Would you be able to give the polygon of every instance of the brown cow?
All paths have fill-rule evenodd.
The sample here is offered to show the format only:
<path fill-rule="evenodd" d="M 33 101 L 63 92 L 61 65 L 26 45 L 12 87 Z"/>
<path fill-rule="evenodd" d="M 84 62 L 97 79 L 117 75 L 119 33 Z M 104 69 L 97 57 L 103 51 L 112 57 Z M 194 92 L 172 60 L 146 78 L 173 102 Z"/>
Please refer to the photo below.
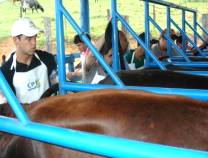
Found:
<path fill-rule="evenodd" d="M 208 103 L 198 101 L 179 96 L 172 96 L 155 94 L 141 91 L 125 90 L 95 90 L 97 91 L 83 92 L 71 94 L 63 96 L 57 96 L 48 98 L 37 103 L 28 110 L 28 114 L 33 121 L 41 122 L 45 123 L 73 129 L 104 134 L 108 135 L 121 137 L 168 145 L 208 151 Z M 5 134 L 0 141 L 0 158 L 15 158 L 19 157 L 24 158 L 65 158 L 74 157 L 72 158 L 97 157 L 96 156 L 67 149 L 19 137 Z"/>
<path fill-rule="evenodd" d="M 117 73 L 118 77 L 122 80 L 125 85 L 132 86 L 140 86 L 157 87 L 176 88 L 195 89 L 208 89 L 208 77 L 206 76 L 199 76 L 195 75 L 187 74 L 171 71 L 165 71 L 157 69 L 144 69 L 140 70 L 122 71 L 121 71 Z M 100 84 L 115 84 L 112 80 L 110 76 L 107 76 L 104 80 L 100 81 Z"/>

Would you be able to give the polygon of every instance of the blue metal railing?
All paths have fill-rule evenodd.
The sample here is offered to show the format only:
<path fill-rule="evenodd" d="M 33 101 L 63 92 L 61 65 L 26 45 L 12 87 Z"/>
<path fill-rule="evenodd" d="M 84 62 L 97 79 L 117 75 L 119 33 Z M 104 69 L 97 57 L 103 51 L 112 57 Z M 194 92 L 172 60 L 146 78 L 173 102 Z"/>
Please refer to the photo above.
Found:
<path fill-rule="evenodd" d="M 193 12 L 193 13 L 197 11 L 194 9 L 189 8 L 179 5 L 169 2 L 162 0 L 141 0 L 143 1 L 147 1 L 148 3 L 152 3 L 161 5 L 166 6 L 177 9 L 184 10 L 185 10 L 189 12 Z"/>
<path fill-rule="evenodd" d="M 196 30 L 197 29 L 196 20 L 196 11 L 194 10 L 188 10 L 189 11 L 194 14 L 194 18 L 193 16 L 194 21 L 194 25 L 193 27 L 186 21 L 185 14 L 187 10 L 186 10 L 183 10 L 188 8 L 186 8 L 180 7 L 176 5 L 174 7 L 170 6 L 173 4 L 171 3 L 170 3 L 162 1 L 156 1 L 156 5 L 157 4 L 163 5 L 166 6 L 167 10 L 166 12 L 167 16 L 166 15 L 167 23 L 167 32 L 165 36 L 166 39 L 168 44 L 167 47 L 167 52 L 170 57 L 170 61 L 172 65 L 180 66 L 185 67 L 191 67 L 204 68 L 208 67 L 208 63 L 206 61 L 204 62 L 202 61 L 200 62 L 196 60 L 191 61 L 187 55 L 186 54 L 186 47 L 185 40 L 188 39 L 188 40 L 201 55 L 201 56 L 206 57 L 206 54 L 202 53 L 202 52 L 197 46 L 195 43 L 197 36 L 199 36 L 199 35 Z M 161 33 L 162 31 L 162 30 L 157 23 L 153 20 L 149 14 L 149 2 L 150 2 L 154 3 L 155 1 L 154 0 L 148 1 L 150 0 L 144 0 L 145 2 L 145 27 L 147 27 L 145 31 L 146 33 L 146 39 L 150 37 L 149 32 L 147 29 L 149 29 L 149 22 L 151 22 L 155 28 L 156 27 Z M 169 37 L 170 33 L 170 28 L 172 23 L 178 30 L 179 30 L 183 37 L 182 40 L 184 41 L 182 42 L 183 46 L 181 50 Z M 171 17 L 170 12 L 170 8 L 182 9 L 182 29 L 175 23 Z M 186 30 L 185 32 L 186 26 L 187 25 L 192 28 L 192 29 L 194 32 L 194 41 L 192 41 L 186 34 Z M 181 58 L 180 60 L 175 60 L 177 59 L 172 60 L 172 56 L 171 51 L 173 49 L 175 49 L 180 56 L 185 59 L 182 62 Z M 149 60 L 149 56 L 146 55 L 146 62 L 145 67 L 152 67 L 153 65 L 157 66 L 155 64 L 151 63 L 151 60 Z M 192 74 L 196 75 L 196 71 Z M 186 73 L 192 73 L 190 71 Z M 185 73 L 187 72 L 186 71 L 182 71 Z M 205 75 L 204 73 L 203 71 L 203 75 Z M 148 43 L 149 42 L 145 43 L 148 44 Z M 208 73 L 208 72 L 206 73 L 207 75 Z"/>
<path fill-rule="evenodd" d="M 154 144 L 138 141 L 131 140 L 122 138 L 116 138 L 97 134 L 93 134 L 86 132 L 81 132 L 79 131 L 41 124 L 42 123 L 30 123 L 26 125 L 19 123 L 16 119 L 8 118 L 0 116 L 0 130 L 13 134 L 29 138 L 46 142 L 64 147 L 95 154 L 101 155 L 106 157 L 125 158 L 168 158 L 182 158 L 180 157 L 187 158 L 207 158 L 208 153 L 202 151 L 179 148 L 167 146 Z"/>
<path fill-rule="evenodd" d="M 169 37 L 166 33 L 164 36 L 168 42 L 168 43 L 172 44 L 170 45 L 174 47 L 172 48 L 175 48 L 178 53 L 188 62 L 191 62 L 189 58 L 185 55 L 181 49 L 179 49 L 179 47 L 171 40 L 170 35 Z M 162 33 L 163 30 L 162 29 L 151 17 L 149 17 L 149 21 Z"/>
<path fill-rule="evenodd" d="M 8 101 L 12 108 L 16 116 L 22 124 L 28 124 L 30 121 L 28 117 L 27 116 L 27 115 L 17 99 L 14 94 L 10 87 L 0 69 L 0 88 L 3 92 L 4 95 Z"/>
<path fill-rule="evenodd" d="M 208 36 L 208 32 L 197 22 L 196 23 L 198 27 L 199 25 L 199 27 L 203 32 L 204 33 Z"/>
<path fill-rule="evenodd" d="M 208 158 L 208 152 L 165 146 L 120 138 L 116 138 L 95 134 L 67 129 L 31 122 L 24 111 L 9 87 L 4 77 L 0 70 L 0 87 L 3 91 L 5 95 L 12 107 L 18 119 L 18 120 L 1 116 L 0 117 L 0 131 L 8 132 L 13 134 L 22 136 L 58 145 L 69 148 L 92 153 L 109 157 L 121 157 L 156 158 L 182 158 L 180 157 L 189 158 Z M 56 0 L 56 6 L 57 48 L 58 52 L 57 54 L 59 69 L 59 77 L 61 81 L 60 87 L 62 93 L 70 89 L 77 91 L 94 90 L 92 89 L 108 88 L 123 89 L 121 88 L 144 90 L 162 94 L 176 94 L 183 95 L 197 99 L 207 101 L 208 99 L 208 90 L 193 90 L 170 88 L 154 88 L 144 87 L 122 86 L 122 83 L 115 86 L 109 85 L 83 85 L 70 83 L 70 85 L 66 82 L 65 77 L 65 61 L 64 52 L 65 52 L 63 44 L 64 43 L 63 20 L 63 14 L 71 23 L 75 29 L 81 36 L 84 42 L 86 42 L 94 54 L 99 60 L 104 67 L 108 67 L 106 69 L 114 75 L 114 74 L 99 55 L 97 51 L 92 45 L 86 36 L 82 34 L 82 32 L 73 20 L 69 15 L 62 5 L 62 0 Z M 144 44 L 139 38 L 136 38 L 144 48 L 148 50 L 149 47 Z M 125 23 L 119 14 L 114 14 L 122 21 L 123 25 Z M 135 33 L 130 29 L 132 33 L 135 37 Z M 159 3 L 162 1 L 155 1 L 155 2 Z M 127 29 L 130 26 L 126 25 Z M 151 57 L 154 59 L 154 56 Z"/>
<path fill-rule="evenodd" d="M 57 12 L 58 12 L 56 16 L 58 20 L 56 21 L 60 27 L 57 27 L 57 29 L 63 29 L 63 24 L 61 20 L 58 19 L 63 19 L 63 14 L 65 17 L 72 26 L 77 32 L 85 43 L 89 48 L 95 57 L 98 61 L 103 67 L 106 71 L 112 78 L 115 83 L 122 87 L 123 85 L 122 81 L 121 81 L 115 73 L 105 61 L 101 55 L 97 50 L 92 44 L 87 37 L 82 31 L 79 27 L 77 23 L 75 21 L 67 11 L 61 3 L 60 5 L 56 5 L 57 7 Z M 57 38 L 57 48 L 59 51 L 57 55 L 58 58 L 61 58 L 60 62 L 58 59 L 59 71 L 59 78 L 61 85 L 60 83 L 60 88 L 63 87 L 63 81 L 66 81 L 66 76 L 62 74 L 63 72 L 64 74 L 65 70 L 64 68 L 64 72 L 62 68 L 65 64 L 64 59 L 62 62 L 62 58 L 64 58 L 64 43 L 59 42 L 59 38 L 63 38 L 62 36 Z M 65 94 L 67 92 L 60 90 L 61 94 Z M 57 30 L 57 34 L 58 34 L 63 31 Z M 60 49 L 60 50 L 58 49 L 59 47 Z M 60 12 L 62 13 L 59 13 Z"/>
<path fill-rule="evenodd" d="M 159 67 L 160 68 L 163 70 L 167 70 L 163 63 L 160 62 L 155 55 L 154 55 L 149 47 L 145 45 L 145 44 L 137 35 L 134 31 L 128 24 L 122 16 L 118 13 L 116 13 L 116 14 L 118 18 L 124 26 L 137 41 L 144 49 L 149 57 L 152 59 L 153 59 L 153 60 Z"/>

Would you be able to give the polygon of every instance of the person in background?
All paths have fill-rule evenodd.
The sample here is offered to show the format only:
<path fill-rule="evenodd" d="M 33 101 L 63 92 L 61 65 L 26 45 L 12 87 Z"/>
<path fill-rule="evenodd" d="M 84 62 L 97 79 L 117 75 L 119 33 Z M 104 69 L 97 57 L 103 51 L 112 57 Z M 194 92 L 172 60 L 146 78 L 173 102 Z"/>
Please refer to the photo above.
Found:
<path fill-rule="evenodd" d="M 176 44 L 181 50 L 182 48 L 182 40 L 183 38 L 181 34 L 177 36 L 176 39 Z M 191 50 L 192 48 L 188 45 L 188 41 L 186 39 L 186 50 Z"/>
<path fill-rule="evenodd" d="M 206 49 L 208 45 L 208 37 L 205 37 L 204 42 L 203 42 L 197 47 L 201 50 Z M 195 50 L 193 46 L 191 49 L 191 53 L 195 56 L 197 56 L 199 53 L 196 49 Z"/>
<path fill-rule="evenodd" d="M 112 64 L 112 32 L 112 24 L 111 20 L 110 20 L 107 25 L 106 29 L 105 30 L 103 43 L 100 49 L 99 49 L 101 54 L 109 65 L 111 66 Z M 124 70 L 125 68 L 124 59 L 124 55 L 127 51 L 129 47 L 129 42 L 124 32 L 120 30 L 118 30 L 118 48 L 120 64 L 121 70 Z"/>
<path fill-rule="evenodd" d="M 137 43 L 137 48 L 134 50 L 132 50 L 128 51 L 126 55 L 125 54 L 125 58 L 128 63 L 129 69 L 132 70 L 138 69 L 143 67 L 144 63 L 145 56 L 145 52 L 143 48 L 141 47 L 139 43 Z M 140 34 L 139 33 L 139 37 L 144 43 L 145 41 L 145 34 L 144 32 Z"/>
<path fill-rule="evenodd" d="M 102 40 L 100 40 L 98 41 L 103 43 L 101 44 L 102 43 L 97 44 L 100 46 L 98 48 L 96 43 L 96 47 L 100 52 L 101 54 L 104 58 L 106 62 L 109 66 L 112 66 L 113 61 L 112 54 L 112 33 L 112 25 L 111 20 L 110 20 L 107 25 L 104 35 L 102 36 Z M 128 49 L 129 45 L 128 39 L 127 38 L 124 32 L 120 30 L 116 30 L 118 31 L 118 49 L 120 66 L 121 70 L 125 70 L 124 55 Z M 96 84 L 97 83 L 101 80 L 105 78 L 107 75 L 106 71 L 98 62 L 97 66 L 97 70 L 95 75 L 92 81 L 92 84 Z"/>
<path fill-rule="evenodd" d="M 162 60 L 168 58 L 167 49 L 167 41 L 165 37 L 166 31 L 167 31 L 165 28 L 161 34 L 158 40 L 159 40 L 159 42 L 155 44 L 153 44 L 151 48 L 153 53 L 154 53 L 159 60 Z M 176 38 L 176 36 L 175 31 L 172 29 L 171 30 L 170 37 L 174 42 Z M 173 52 L 173 54 L 178 54 L 175 52 Z"/>
<path fill-rule="evenodd" d="M 94 71 L 92 71 L 92 67 L 95 66 L 96 62 L 96 61 L 93 55 L 90 51 L 90 50 L 81 39 L 79 35 L 78 34 L 74 36 L 74 44 L 76 44 L 78 48 L 78 49 L 81 53 L 81 63 L 76 67 L 74 72 L 71 72 L 67 73 L 67 77 L 68 79 L 72 79 L 76 77 L 81 77 L 82 79 L 82 83 L 91 83 L 92 78 Z M 91 40 L 91 38 L 89 34 L 85 33 L 89 40 Z"/>
<path fill-rule="evenodd" d="M 21 103 L 25 103 L 29 104 L 39 99 L 44 92 L 51 86 L 57 82 L 57 66 L 53 55 L 41 50 L 36 50 L 36 41 L 38 33 L 41 31 L 32 21 L 31 19 L 27 18 L 21 18 L 16 20 L 13 25 L 11 31 L 12 38 L 15 45 L 16 49 L 11 55 L 9 59 L 5 62 L 1 68 L 3 74 L 20 102 Z"/>

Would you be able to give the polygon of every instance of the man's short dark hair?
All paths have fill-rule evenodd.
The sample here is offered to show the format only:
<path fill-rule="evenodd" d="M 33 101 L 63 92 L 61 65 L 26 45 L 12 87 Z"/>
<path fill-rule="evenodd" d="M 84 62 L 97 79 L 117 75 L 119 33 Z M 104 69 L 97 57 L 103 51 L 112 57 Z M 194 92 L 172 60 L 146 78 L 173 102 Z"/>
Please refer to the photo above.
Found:
<path fill-rule="evenodd" d="M 173 41 L 177 39 L 177 35 L 175 33 L 174 29 L 170 29 L 170 37 Z M 165 35 L 167 31 L 167 29 L 164 29 L 161 34 L 159 38 L 159 39 L 162 38 L 166 39 L 165 36 Z"/>
<path fill-rule="evenodd" d="M 176 42 L 182 44 L 182 35 L 179 35 L 176 40 Z"/>
<path fill-rule="evenodd" d="M 145 42 L 145 32 L 142 32 L 142 33 L 138 35 L 140 39 L 144 42 Z M 140 46 L 139 42 L 138 44 L 137 42 L 137 46 Z"/>
<path fill-rule="evenodd" d="M 78 34 L 74 36 L 74 44 L 83 43 L 83 42 Z M 83 33 L 89 38 L 87 39 L 91 40 L 91 38 L 89 34 L 87 33 Z"/>
<path fill-rule="evenodd" d="M 144 42 L 145 42 L 145 32 L 142 32 L 142 33 L 138 35 L 140 39 Z M 151 39 L 150 37 L 150 46 L 153 44 L 158 43 L 158 40 L 154 39 Z M 140 45 L 137 41 L 137 46 L 141 46 Z"/>

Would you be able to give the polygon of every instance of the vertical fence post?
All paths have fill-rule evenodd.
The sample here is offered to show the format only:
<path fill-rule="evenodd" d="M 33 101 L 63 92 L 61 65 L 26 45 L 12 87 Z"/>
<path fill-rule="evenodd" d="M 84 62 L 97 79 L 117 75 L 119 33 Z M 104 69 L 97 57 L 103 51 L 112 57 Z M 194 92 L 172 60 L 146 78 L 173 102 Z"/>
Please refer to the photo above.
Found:
<path fill-rule="evenodd" d="M 186 34 L 186 14 L 185 10 L 182 10 L 182 29 Z M 186 52 L 186 39 L 184 34 L 182 34 L 182 48 L 183 52 Z"/>
<path fill-rule="evenodd" d="M 89 32 L 89 27 L 90 29 L 89 22 L 89 0 L 80 0 L 80 13 L 81 25 L 82 31 L 90 33 Z"/>
<path fill-rule="evenodd" d="M 120 64 L 119 60 L 120 61 L 118 49 L 118 35 L 117 20 L 117 14 L 116 16 L 117 10 L 117 0 L 111 0 L 111 11 L 112 17 L 111 15 L 112 19 L 112 42 L 113 62 L 112 66 L 114 71 L 116 72 L 120 70 Z"/>
<path fill-rule="evenodd" d="M 107 9 L 107 20 L 110 20 L 111 16 L 111 12 L 110 9 Z"/>
<path fill-rule="evenodd" d="M 123 24 L 121 27 L 122 32 L 123 31 L 127 38 L 128 38 L 128 34 L 129 36 L 128 31 L 124 26 Z M 129 23 L 129 16 L 125 15 L 124 18 L 127 23 Z"/>
<path fill-rule="evenodd" d="M 44 21 L 45 33 L 46 40 L 45 45 L 46 51 L 51 53 L 52 51 L 52 44 L 51 29 L 51 22 L 49 17 L 44 17 Z"/>
<path fill-rule="evenodd" d="M 156 18 L 156 14 L 155 5 L 153 3 L 153 19 L 155 22 Z"/>
<path fill-rule="evenodd" d="M 208 30 L 208 14 L 202 14 L 202 26 L 207 32 Z M 208 36 L 207 35 L 204 31 L 203 33 L 203 36 L 204 38 Z"/>
<path fill-rule="evenodd" d="M 148 49 L 149 47 L 150 49 L 150 33 L 149 18 L 149 0 L 145 0 L 144 4 L 145 6 L 144 13 L 145 11 L 145 43 Z M 150 57 L 147 55 L 145 55 L 145 61 L 144 65 L 146 68 L 148 64 L 149 66 L 150 61 Z M 147 54 L 149 53 L 144 53 Z"/>
<path fill-rule="evenodd" d="M 197 32 L 196 34 L 197 30 L 197 14 L 195 11 L 193 14 L 193 26 L 196 32 L 194 32 L 194 42 L 197 46 Z"/>
<path fill-rule="evenodd" d="M 170 11 L 170 6 L 167 6 L 166 9 L 166 13 L 167 25 L 167 29 L 166 34 L 169 38 L 171 35 L 171 24 L 170 20 L 171 16 Z M 172 56 L 172 51 L 171 44 L 167 39 L 167 54 L 170 56 Z"/>
<path fill-rule="evenodd" d="M 61 95 L 62 95 L 66 94 L 66 90 L 63 90 L 63 85 L 66 79 L 65 68 L 65 49 L 64 42 L 65 44 L 64 38 L 64 34 L 63 19 L 62 4 L 62 0 L 55 0 L 56 21 L 56 34 L 57 52 L 57 59 L 58 67 L 59 85 L 59 91 Z"/>

